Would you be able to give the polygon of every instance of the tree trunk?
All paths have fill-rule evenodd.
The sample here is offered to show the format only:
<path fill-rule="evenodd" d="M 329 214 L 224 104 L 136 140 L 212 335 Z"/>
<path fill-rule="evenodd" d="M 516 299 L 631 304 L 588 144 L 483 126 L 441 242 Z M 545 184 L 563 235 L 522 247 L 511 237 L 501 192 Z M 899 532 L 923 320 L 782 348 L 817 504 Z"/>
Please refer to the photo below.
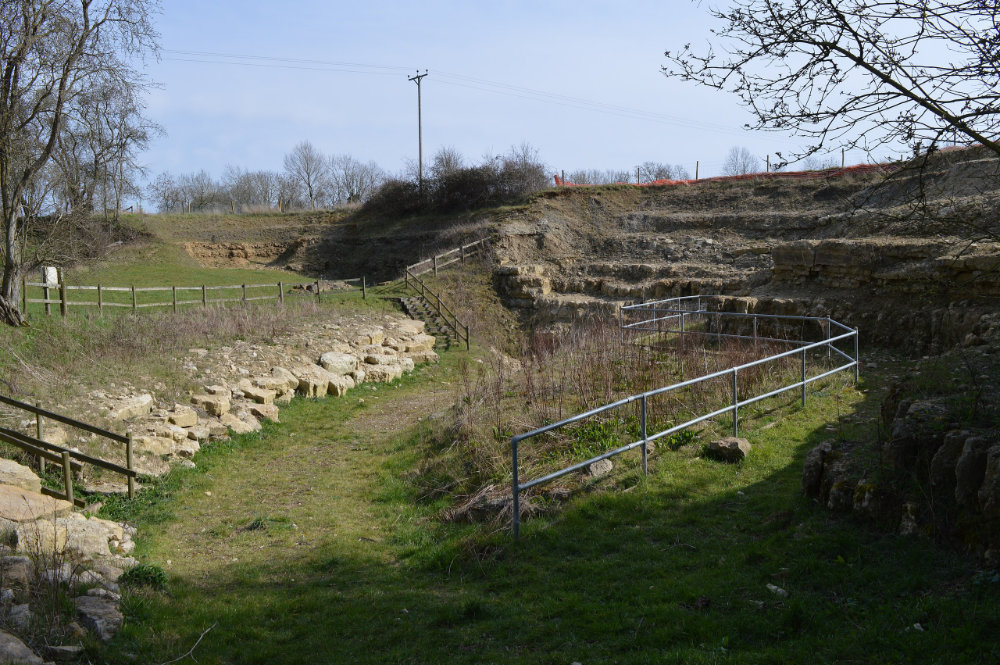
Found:
<path fill-rule="evenodd" d="M 0 322 L 14 326 L 26 325 L 26 321 L 23 315 L 17 306 L 8 304 L 8 300 L 4 297 L 0 295 Z M 17 303 L 16 298 L 12 302 Z"/>

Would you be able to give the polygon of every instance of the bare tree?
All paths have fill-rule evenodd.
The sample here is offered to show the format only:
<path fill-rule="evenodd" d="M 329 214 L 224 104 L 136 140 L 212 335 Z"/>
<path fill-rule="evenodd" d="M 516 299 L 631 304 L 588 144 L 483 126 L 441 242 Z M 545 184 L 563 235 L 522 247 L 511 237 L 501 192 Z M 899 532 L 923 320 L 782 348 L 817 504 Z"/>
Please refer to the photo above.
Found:
<path fill-rule="evenodd" d="M 740 175 L 758 173 L 762 170 L 762 162 L 745 147 L 734 146 L 730 150 L 722 166 L 722 173 L 725 175 Z"/>
<path fill-rule="evenodd" d="M 317 201 L 323 194 L 323 190 L 328 185 L 329 169 L 329 161 L 309 141 L 303 141 L 295 146 L 284 158 L 284 167 L 287 174 L 301 186 L 309 201 L 311 209 L 315 210 Z"/>
<path fill-rule="evenodd" d="M 683 166 L 657 162 L 647 161 L 640 165 L 639 169 L 640 179 L 643 182 L 650 182 L 658 180 L 686 180 L 690 179 L 690 174 Z"/>
<path fill-rule="evenodd" d="M 362 162 L 347 154 L 331 156 L 329 164 L 329 178 L 331 186 L 331 199 L 333 204 L 352 203 L 362 203 L 375 191 L 385 178 L 385 174 L 375 162 Z"/>
<path fill-rule="evenodd" d="M 804 154 L 821 151 L 830 141 L 871 151 L 882 145 L 932 145 L 947 137 L 965 144 L 981 143 L 1000 155 L 1000 42 L 997 3 L 972 0 L 734 0 L 727 8 L 709 11 L 722 25 L 713 32 L 728 51 L 718 55 L 711 47 L 699 54 L 687 44 L 675 54 L 667 50 L 664 74 L 736 93 L 756 118 L 755 128 L 790 130 L 813 141 Z"/>
<path fill-rule="evenodd" d="M 25 207 L 26 198 L 56 150 L 68 112 L 83 93 L 108 80 L 121 88 L 142 89 L 144 82 L 135 61 L 155 47 L 156 34 L 149 19 L 156 6 L 154 0 L 0 0 L 0 209 L 0 232 L 3 242 L 0 252 L 0 320 L 17 325 L 25 320 L 18 308 L 21 272 L 30 265 L 24 253 L 29 231 L 37 213 Z"/>
<path fill-rule="evenodd" d="M 428 172 L 431 179 L 440 179 L 453 173 L 456 171 L 465 167 L 464 159 L 460 152 L 455 148 L 451 146 L 446 146 L 438 150 L 433 157 Z"/>

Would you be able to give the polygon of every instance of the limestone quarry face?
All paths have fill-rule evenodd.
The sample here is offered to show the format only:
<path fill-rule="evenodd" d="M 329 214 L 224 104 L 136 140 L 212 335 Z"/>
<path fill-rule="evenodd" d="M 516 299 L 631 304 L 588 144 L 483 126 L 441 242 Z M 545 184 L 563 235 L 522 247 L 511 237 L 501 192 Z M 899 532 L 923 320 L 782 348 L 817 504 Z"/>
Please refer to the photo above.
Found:
<path fill-rule="evenodd" d="M 989 324 L 1000 289 L 1000 162 L 977 150 L 941 154 L 920 171 L 904 169 L 890 176 L 846 176 L 834 179 L 710 182 L 626 191 L 582 188 L 561 190 L 539 198 L 526 213 L 499 226 L 494 283 L 505 302 L 541 329 L 588 317 L 613 315 L 622 304 L 687 295 L 709 295 L 742 298 L 752 312 L 827 315 L 860 329 L 868 343 L 906 346 L 916 352 L 937 352 L 978 337 Z M 913 198 L 921 189 L 928 198 L 915 202 Z"/>

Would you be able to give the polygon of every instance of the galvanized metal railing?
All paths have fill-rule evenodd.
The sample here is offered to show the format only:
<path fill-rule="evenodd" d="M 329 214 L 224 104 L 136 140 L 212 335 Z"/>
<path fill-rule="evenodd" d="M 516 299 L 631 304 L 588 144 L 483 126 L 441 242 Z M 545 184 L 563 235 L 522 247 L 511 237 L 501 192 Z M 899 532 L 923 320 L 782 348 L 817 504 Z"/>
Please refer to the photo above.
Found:
<path fill-rule="evenodd" d="M 648 444 L 681 431 L 700 422 L 725 414 L 731 414 L 733 437 L 739 434 L 739 409 L 797 388 L 801 390 L 801 404 L 805 407 L 808 384 L 853 368 L 855 382 L 859 377 L 858 331 L 827 317 L 811 317 L 713 312 L 702 309 L 699 295 L 631 306 L 631 310 L 646 311 L 651 315 L 650 319 L 629 324 L 619 319 L 624 329 L 645 331 L 641 324 L 654 327 L 655 333 L 685 335 L 707 335 L 747 340 L 784 342 L 794 344 L 797 348 L 695 378 L 630 396 L 511 438 L 512 466 L 513 533 L 515 540 L 519 537 L 521 492 L 583 469 L 589 465 L 637 448 L 641 449 L 643 474 L 648 474 Z M 521 442 L 636 402 L 640 405 L 640 439 L 532 480 L 520 482 L 518 466 L 518 449 Z M 647 403 L 650 398 L 682 389 L 727 375 L 731 377 L 731 404 L 696 416 L 684 422 L 653 433 L 648 432 Z M 722 326 L 715 332 L 693 330 L 685 326 L 685 319 L 690 321 L 692 317 L 731 319 L 751 319 L 755 334 L 757 330 L 757 318 L 773 321 L 780 319 L 814 323 L 825 331 L 825 338 L 819 341 L 774 338 L 721 332 Z M 755 396 L 741 396 L 739 389 L 739 372 L 798 355 L 801 359 L 799 380 Z M 848 362 L 807 377 L 807 352 L 825 348 L 829 359 L 834 353 Z M 853 340 L 853 357 L 836 345 Z M 844 332 L 834 335 L 830 334 L 834 326 Z M 676 328 L 663 325 L 672 321 L 678 322 Z M 696 309 L 686 309 L 691 304 Z"/>

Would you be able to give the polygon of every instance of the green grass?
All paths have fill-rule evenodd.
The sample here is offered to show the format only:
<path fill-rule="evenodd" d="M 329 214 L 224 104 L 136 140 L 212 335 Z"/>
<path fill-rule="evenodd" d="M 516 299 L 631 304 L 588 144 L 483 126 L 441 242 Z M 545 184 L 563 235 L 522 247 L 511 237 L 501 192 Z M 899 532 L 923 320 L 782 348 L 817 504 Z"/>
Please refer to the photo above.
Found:
<path fill-rule="evenodd" d="M 270 269 L 209 268 L 200 266 L 181 246 L 153 240 L 126 247 L 94 266 L 80 266 L 65 273 L 64 280 L 68 286 L 103 286 L 102 303 L 132 305 L 132 294 L 127 291 L 107 290 L 107 287 L 152 287 L 175 286 L 179 287 L 248 285 L 247 297 L 272 296 L 277 298 L 277 286 L 253 288 L 255 284 L 276 285 L 279 281 L 287 285 L 314 281 L 314 277 L 286 270 Z M 209 299 L 238 299 L 242 297 L 242 288 L 211 289 L 204 294 L 200 290 L 180 290 L 177 295 L 181 307 L 200 307 L 204 295 Z M 70 314 L 98 313 L 96 290 L 69 289 L 67 293 Z M 172 291 L 138 291 L 135 302 L 140 306 L 152 303 L 173 304 Z M 42 303 L 28 303 L 29 316 L 43 316 L 46 308 Z M 26 291 L 28 299 L 43 299 L 43 287 L 29 286 Z M 103 313 L 126 311 L 131 307 L 115 307 L 111 304 Z M 50 289 L 49 300 L 60 300 L 59 289 Z M 59 315 L 59 304 L 50 304 L 50 315 Z M 293 297 L 303 292 L 292 292 L 285 286 L 286 295 Z M 39 277 L 32 275 L 28 281 L 38 282 Z M 73 303 L 91 303 L 86 306 Z"/>
<path fill-rule="evenodd" d="M 185 653 L 205 633 L 193 655 L 199 663 L 582 663 L 995 662 L 1000 653 L 1000 581 L 977 572 L 971 562 L 921 539 L 896 537 L 832 514 L 799 496 L 802 457 L 811 446 L 832 436 L 827 424 L 838 423 L 839 436 L 857 436 L 878 404 L 871 387 L 811 397 L 809 407 L 778 412 L 771 427 L 747 432 L 755 448 L 742 465 L 707 462 L 692 444 L 655 455 L 647 481 L 639 476 L 634 463 L 622 463 L 613 478 L 524 524 L 520 543 L 511 543 L 507 530 L 439 522 L 447 498 L 426 498 L 410 479 L 421 460 L 428 424 L 405 425 L 434 391 L 448 391 L 458 378 L 462 354 L 447 353 L 440 366 L 422 368 L 396 385 L 357 388 L 341 399 L 295 400 L 266 431 L 209 447 L 196 457 L 197 469 L 176 471 L 137 506 L 116 506 L 111 516 L 138 521 L 140 558 L 167 571 L 167 591 L 129 590 L 125 597 L 126 625 L 118 639 L 90 659 L 112 663 L 166 661 Z M 768 591 L 768 583 L 787 591 L 787 598 Z"/>

